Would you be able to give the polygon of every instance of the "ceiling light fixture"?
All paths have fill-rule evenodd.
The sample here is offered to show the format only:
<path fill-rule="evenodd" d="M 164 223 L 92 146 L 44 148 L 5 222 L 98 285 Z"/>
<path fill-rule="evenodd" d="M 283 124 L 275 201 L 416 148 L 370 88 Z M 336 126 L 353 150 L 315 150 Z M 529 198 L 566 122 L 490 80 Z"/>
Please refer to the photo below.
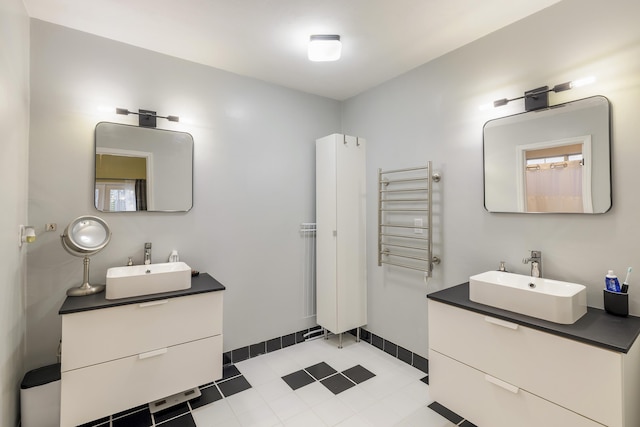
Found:
<path fill-rule="evenodd" d="M 592 76 L 556 85 L 552 88 L 545 86 L 530 90 L 525 92 L 523 96 L 510 99 L 505 98 L 494 101 L 492 106 L 496 107 L 503 106 L 514 100 L 525 99 L 525 111 L 532 111 L 549 107 L 548 93 L 552 91 L 556 93 L 583 86 L 590 84 L 596 81 L 595 77 Z"/>
<path fill-rule="evenodd" d="M 171 115 L 167 116 L 161 116 L 157 115 L 155 111 L 138 109 L 138 112 L 131 111 L 127 109 L 123 108 L 116 108 L 116 114 L 126 115 L 133 114 L 139 116 L 139 126 L 144 127 L 156 127 L 156 118 L 163 118 L 173 122 L 179 122 L 179 117 Z"/>
<path fill-rule="evenodd" d="M 341 54 L 341 43 L 339 35 L 311 35 L 308 47 L 308 59 L 315 62 L 335 61 L 339 59 Z"/>

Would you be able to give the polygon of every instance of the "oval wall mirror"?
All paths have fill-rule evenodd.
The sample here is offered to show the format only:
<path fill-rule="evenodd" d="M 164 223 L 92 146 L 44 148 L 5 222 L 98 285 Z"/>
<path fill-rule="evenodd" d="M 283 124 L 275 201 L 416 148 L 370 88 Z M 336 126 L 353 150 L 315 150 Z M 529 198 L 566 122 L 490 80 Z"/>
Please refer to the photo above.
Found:
<path fill-rule="evenodd" d="M 89 295 L 101 292 L 105 290 L 105 285 L 91 285 L 89 282 L 89 272 L 90 256 L 94 255 L 104 248 L 109 243 L 111 236 L 111 232 L 107 223 L 101 218 L 94 216 L 82 216 L 73 220 L 65 229 L 61 237 L 62 247 L 69 253 L 74 256 L 83 257 L 84 270 L 83 275 L 83 282 L 80 286 L 71 288 L 67 290 L 67 296 L 82 296 Z"/>

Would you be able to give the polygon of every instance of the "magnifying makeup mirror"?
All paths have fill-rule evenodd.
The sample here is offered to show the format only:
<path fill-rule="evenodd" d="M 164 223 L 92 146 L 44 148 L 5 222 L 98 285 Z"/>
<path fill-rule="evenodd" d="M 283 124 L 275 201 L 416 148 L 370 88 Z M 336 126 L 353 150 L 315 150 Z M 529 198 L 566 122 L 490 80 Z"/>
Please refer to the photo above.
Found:
<path fill-rule="evenodd" d="M 72 255 L 85 258 L 83 259 L 84 266 L 83 283 L 78 287 L 74 287 L 67 290 L 67 296 L 82 296 L 89 295 L 101 292 L 105 290 L 105 285 L 91 285 L 89 282 L 89 265 L 90 261 L 89 257 L 97 253 L 101 250 L 109 243 L 111 236 L 111 232 L 107 223 L 101 218 L 94 216 L 82 216 L 73 220 L 65 229 L 61 237 L 61 243 L 65 250 Z"/>

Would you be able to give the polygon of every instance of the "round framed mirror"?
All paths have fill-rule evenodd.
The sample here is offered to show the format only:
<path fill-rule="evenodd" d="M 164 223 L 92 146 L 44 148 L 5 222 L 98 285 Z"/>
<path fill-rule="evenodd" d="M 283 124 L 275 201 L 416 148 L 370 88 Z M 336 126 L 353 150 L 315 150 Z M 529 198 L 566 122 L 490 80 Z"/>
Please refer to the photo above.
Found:
<path fill-rule="evenodd" d="M 101 250 L 109 243 L 111 236 L 111 232 L 107 223 L 99 217 L 86 215 L 76 218 L 66 227 L 61 237 L 62 245 L 66 251 L 72 255 L 84 258 L 83 262 L 84 266 L 83 283 L 79 286 L 68 289 L 67 296 L 81 296 L 94 294 L 104 291 L 106 285 L 91 285 L 89 282 L 89 267 L 90 261 L 89 257 L 97 253 Z"/>

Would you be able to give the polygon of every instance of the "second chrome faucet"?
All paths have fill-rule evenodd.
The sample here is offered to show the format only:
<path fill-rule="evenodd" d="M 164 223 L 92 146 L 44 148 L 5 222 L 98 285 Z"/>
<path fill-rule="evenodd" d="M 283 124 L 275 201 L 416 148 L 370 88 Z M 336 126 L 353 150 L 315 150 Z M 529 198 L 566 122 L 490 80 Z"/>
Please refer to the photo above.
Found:
<path fill-rule="evenodd" d="M 151 249 L 152 245 L 151 242 L 147 242 L 144 246 L 144 264 L 147 265 L 151 264 Z"/>
<path fill-rule="evenodd" d="M 542 277 L 542 252 L 537 250 L 530 250 L 530 258 L 524 258 L 523 261 L 524 264 L 531 263 L 531 271 L 530 275 L 533 277 Z"/>

